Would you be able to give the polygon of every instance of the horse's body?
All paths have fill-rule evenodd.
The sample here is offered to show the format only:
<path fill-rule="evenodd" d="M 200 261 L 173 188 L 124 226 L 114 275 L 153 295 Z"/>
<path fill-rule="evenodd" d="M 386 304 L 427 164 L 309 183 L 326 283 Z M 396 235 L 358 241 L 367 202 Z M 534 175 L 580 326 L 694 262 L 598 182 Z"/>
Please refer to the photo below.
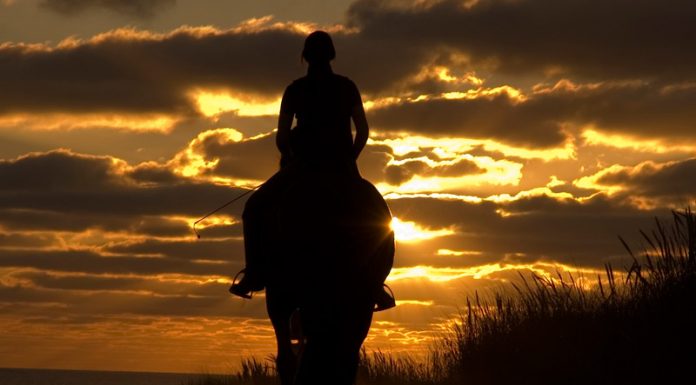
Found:
<path fill-rule="evenodd" d="M 296 384 L 351 384 L 354 380 L 360 347 L 368 332 L 375 303 L 374 295 L 380 289 L 392 266 L 394 254 L 394 235 L 390 227 L 391 215 L 385 201 L 372 184 L 357 176 L 327 174 L 319 171 L 296 173 L 287 187 L 283 189 L 271 216 L 276 224 L 266 239 L 270 246 L 269 254 L 271 258 L 266 265 L 266 297 L 268 313 L 275 330 L 278 345 L 277 366 L 283 385 Z M 293 354 L 290 335 L 290 316 L 299 308 L 300 320 L 306 344 L 299 358 Z"/>

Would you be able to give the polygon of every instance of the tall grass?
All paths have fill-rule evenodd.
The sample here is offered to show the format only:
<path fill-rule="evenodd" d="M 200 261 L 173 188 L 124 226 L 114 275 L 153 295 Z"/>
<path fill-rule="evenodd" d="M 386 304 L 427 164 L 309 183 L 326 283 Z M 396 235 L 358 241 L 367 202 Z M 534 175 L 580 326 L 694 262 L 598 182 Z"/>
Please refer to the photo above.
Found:
<path fill-rule="evenodd" d="M 505 298 L 498 293 L 493 301 L 483 302 L 477 296 L 467 301 L 466 309 L 452 336 L 441 341 L 434 360 L 447 371 L 446 382 L 468 384 L 620 384 L 667 383 L 678 378 L 686 378 L 695 383 L 696 343 L 696 221 L 690 209 L 673 213 L 672 222 L 668 225 L 656 219 L 656 228 L 649 232 L 640 232 L 645 243 L 641 253 L 635 254 L 626 242 L 621 239 L 632 259 L 632 264 L 624 274 L 617 274 L 609 264 L 604 277 L 598 276 L 596 289 L 588 290 L 578 277 L 560 275 L 555 279 L 533 275 L 515 287 L 519 295 Z"/>
<path fill-rule="evenodd" d="M 275 385 L 279 384 L 276 374 L 275 368 L 273 364 L 273 356 L 264 362 L 252 357 L 243 359 L 241 363 L 241 369 L 238 373 L 231 375 L 209 374 L 193 379 L 188 380 L 181 385 Z"/>
<path fill-rule="evenodd" d="M 520 284 L 512 285 L 516 295 L 506 295 L 501 292 L 485 299 L 476 294 L 467 300 L 462 312 L 450 335 L 434 344 L 429 362 L 423 363 L 407 358 L 399 358 L 380 352 L 362 353 L 357 384 L 401 385 L 496 384 L 653 384 L 696 383 L 696 218 L 690 209 L 681 211 L 674 211 L 671 222 L 667 223 L 656 219 L 655 228 L 648 232 L 640 231 L 643 243 L 638 254 L 620 237 L 632 260 L 631 264 L 624 272 L 615 272 L 611 265 L 605 265 L 605 274 L 591 278 L 559 274 L 554 277 L 520 275 Z M 189 385 L 274 384 L 273 367 L 254 360 L 246 360 L 242 372 L 229 378 L 231 382 L 201 382 Z"/>
<path fill-rule="evenodd" d="M 396 356 L 378 351 L 367 353 L 364 349 L 361 353 L 361 358 L 358 373 L 358 385 L 378 384 L 381 385 L 434 385 L 440 383 L 441 378 L 438 373 L 440 373 L 432 363 L 419 361 L 407 356 Z"/>

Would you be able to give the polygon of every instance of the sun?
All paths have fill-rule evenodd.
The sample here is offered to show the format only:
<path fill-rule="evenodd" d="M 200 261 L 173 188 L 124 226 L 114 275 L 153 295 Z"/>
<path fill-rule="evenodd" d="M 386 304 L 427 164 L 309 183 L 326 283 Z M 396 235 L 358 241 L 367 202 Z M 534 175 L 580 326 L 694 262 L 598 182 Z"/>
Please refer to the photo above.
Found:
<path fill-rule="evenodd" d="M 396 217 L 393 217 L 390 225 L 395 235 L 395 239 L 400 242 L 417 242 L 453 234 L 456 232 L 453 229 L 449 228 L 438 229 L 434 230 L 423 227 L 414 222 L 408 221 L 402 221 Z"/>

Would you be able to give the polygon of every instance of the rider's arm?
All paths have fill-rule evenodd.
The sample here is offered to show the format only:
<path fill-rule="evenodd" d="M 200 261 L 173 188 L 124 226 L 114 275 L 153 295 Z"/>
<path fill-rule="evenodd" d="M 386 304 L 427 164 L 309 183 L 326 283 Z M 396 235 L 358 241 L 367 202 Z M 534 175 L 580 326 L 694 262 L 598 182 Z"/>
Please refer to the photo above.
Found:
<path fill-rule="evenodd" d="M 291 150 L 290 143 L 290 139 L 291 127 L 293 119 L 293 114 L 281 111 L 279 115 L 276 138 L 276 145 L 278 149 L 282 155 L 290 155 Z"/>
<path fill-rule="evenodd" d="M 286 156 L 291 154 L 290 138 L 291 128 L 294 116 L 289 95 L 289 86 L 285 91 L 281 102 L 281 106 L 278 121 L 276 139 L 276 145 L 281 154 Z"/>
<path fill-rule="evenodd" d="M 356 128 L 356 134 L 353 145 L 353 154 L 355 159 L 357 159 L 367 142 L 369 134 L 369 129 L 365 113 L 359 92 L 355 86 L 356 102 L 353 107 L 351 116 Z"/>

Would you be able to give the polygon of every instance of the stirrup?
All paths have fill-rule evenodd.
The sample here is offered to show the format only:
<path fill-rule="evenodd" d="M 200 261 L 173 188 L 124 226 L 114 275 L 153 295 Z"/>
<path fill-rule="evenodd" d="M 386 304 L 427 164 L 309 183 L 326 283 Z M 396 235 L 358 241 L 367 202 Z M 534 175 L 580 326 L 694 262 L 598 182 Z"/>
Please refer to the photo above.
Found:
<path fill-rule="evenodd" d="M 383 284 L 384 290 L 379 294 L 384 293 L 386 298 L 381 298 L 382 302 L 376 300 L 375 307 L 373 310 L 375 312 L 386 310 L 395 307 L 396 303 L 393 291 L 391 289 L 387 284 Z"/>
<path fill-rule="evenodd" d="M 233 282 L 229 289 L 229 292 L 234 295 L 238 296 L 245 299 L 251 299 L 253 292 L 247 288 L 242 287 L 240 284 L 243 279 L 239 279 L 239 283 L 237 280 L 239 276 L 245 274 L 246 269 L 242 269 L 237 273 L 233 279 Z"/>

